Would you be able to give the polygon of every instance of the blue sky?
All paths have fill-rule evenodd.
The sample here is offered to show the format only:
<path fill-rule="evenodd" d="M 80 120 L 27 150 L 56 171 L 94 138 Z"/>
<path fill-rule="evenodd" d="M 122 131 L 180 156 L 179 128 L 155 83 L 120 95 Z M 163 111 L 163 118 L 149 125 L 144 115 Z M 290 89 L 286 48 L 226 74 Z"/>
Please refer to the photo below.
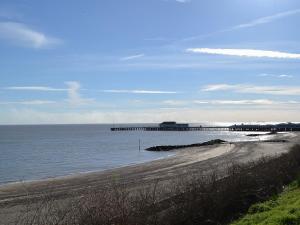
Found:
<path fill-rule="evenodd" d="M 76 1 L 0 0 L 0 124 L 83 123 L 159 122 L 163 120 L 175 120 L 185 122 L 219 121 L 224 122 L 249 121 L 299 121 L 300 99 L 300 2 L 295 0 L 230 0 L 226 1 L 212 0 L 130 0 Z"/>

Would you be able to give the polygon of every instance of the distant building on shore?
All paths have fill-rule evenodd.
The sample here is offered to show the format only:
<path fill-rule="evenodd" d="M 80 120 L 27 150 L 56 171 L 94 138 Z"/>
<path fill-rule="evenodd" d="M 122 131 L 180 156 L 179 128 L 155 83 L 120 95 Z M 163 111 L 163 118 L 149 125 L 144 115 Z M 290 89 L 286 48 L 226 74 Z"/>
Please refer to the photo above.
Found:
<path fill-rule="evenodd" d="M 300 131 L 300 123 L 281 123 L 279 124 L 244 124 L 236 125 L 229 126 L 229 130 L 232 131 L 276 131 L 280 132 L 291 131 Z"/>
<path fill-rule="evenodd" d="M 166 121 L 159 124 L 160 129 L 161 128 L 168 128 L 172 129 L 176 128 L 174 129 L 179 128 L 188 128 L 189 126 L 189 124 L 185 123 L 177 123 L 173 121 Z"/>

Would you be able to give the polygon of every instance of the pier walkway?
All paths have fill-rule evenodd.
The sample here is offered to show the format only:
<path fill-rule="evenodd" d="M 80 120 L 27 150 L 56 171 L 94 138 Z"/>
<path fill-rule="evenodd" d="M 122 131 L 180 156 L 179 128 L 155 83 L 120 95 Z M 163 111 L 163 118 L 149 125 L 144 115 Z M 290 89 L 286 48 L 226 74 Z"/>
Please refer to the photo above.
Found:
<path fill-rule="evenodd" d="M 164 127 L 160 126 L 154 127 L 148 126 L 138 127 L 140 126 L 132 127 L 115 127 L 111 128 L 111 131 L 225 131 L 246 132 L 281 132 L 296 131 L 300 131 L 300 124 L 285 123 L 287 124 L 267 125 L 244 125 L 246 124 L 227 126 L 184 126 Z"/>
<path fill-rule="evenodd" d="M 230 128 L 226 126 L 207 127 L 203 127 L 197 126 L 199 127 L 119 127 L 111 128 L 111 131 L 229 131 Z"/>

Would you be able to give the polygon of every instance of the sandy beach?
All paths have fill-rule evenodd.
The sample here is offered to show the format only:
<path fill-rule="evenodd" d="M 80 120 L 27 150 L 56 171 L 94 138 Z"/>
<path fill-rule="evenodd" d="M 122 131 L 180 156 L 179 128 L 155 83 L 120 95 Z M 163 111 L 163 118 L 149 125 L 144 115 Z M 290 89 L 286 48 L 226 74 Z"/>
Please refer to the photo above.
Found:
<path fill-rule="evenodd" d="M 283 153 L 289 150 L 290 147 L 297 143 L 300 143 L 300 134 L 294 133 L 282 133 L 280 134 L 272 135 L 272 141 L 265 142 L 263 141 L 243 142 L 227 143 L 210 146 L 195 147 L 182 149 L 174 151 L 176 154 L 170 157 L 150 162 L 99 172 L 95 172 L 51 179 L 38 181 L 8 184 L 0 186 L 0 224 L 10 224 L 14 219 L 16 213 L 20 211 L 28 201 L 38 202 L 44 194 L 50 194 L 58 199 L 62 199 L 82 196 L 92 190 L 104 188 L 109 183 L 115 180 L 124 184 L 129 188 L 135 188 L 146 184 L 150 184 L 159 179 L 162 183 L 200 170 L 204 172 L 209 170 L 214 167 L 227 164 L 231 162 L 245 162 L 258 159 L 263 156 L 270 156 Z M 277 142 L 273 140 L 285 140 L 288 142 Z"/>

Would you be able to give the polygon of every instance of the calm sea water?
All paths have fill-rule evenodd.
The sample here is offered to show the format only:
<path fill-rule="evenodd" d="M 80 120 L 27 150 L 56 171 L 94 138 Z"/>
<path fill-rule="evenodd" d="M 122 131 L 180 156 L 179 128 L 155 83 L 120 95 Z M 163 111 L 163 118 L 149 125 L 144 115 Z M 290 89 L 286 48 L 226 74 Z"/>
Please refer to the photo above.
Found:
<path fill-rule="evenodd" d="M 109 128 L 113 125 L 22 125 L 18 126 L 0 126 L 0 184 L 29 180 L 43 179 L 52 177 L 70 175 L 70 174 L 93 171 L 98 171 L 157 159 L 170 156 L 172 152 L 151 152 L 142 150 L 155 145 L 180 144 L 188 144 L 206 141 L 218 138 L 229 141 L 254 139 L 245 136 L 245 133 L 225 132 L 149 132 L 142 131 L 118 132 L 111 132 Z M 139 138 L 141 141 L 141 151 L 139 151 Z"/>

